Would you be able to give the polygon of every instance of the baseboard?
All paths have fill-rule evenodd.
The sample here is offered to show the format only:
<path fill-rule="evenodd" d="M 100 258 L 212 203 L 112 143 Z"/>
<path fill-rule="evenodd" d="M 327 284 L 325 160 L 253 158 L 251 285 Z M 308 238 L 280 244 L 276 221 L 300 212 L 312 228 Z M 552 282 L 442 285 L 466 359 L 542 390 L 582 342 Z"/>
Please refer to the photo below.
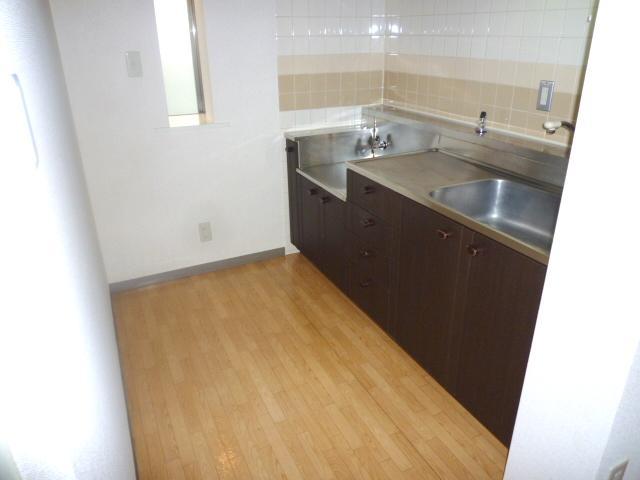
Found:
<path fill-rule="evenodd" d="M 143 277 L 112 283 L 109 286 L 111 294 L 175 280 L 183 278 L 246 264 L 270 259 L 280 257 L 285 255 L 285 247 L 245 255 L 228 259 L 193 266 Z"/>

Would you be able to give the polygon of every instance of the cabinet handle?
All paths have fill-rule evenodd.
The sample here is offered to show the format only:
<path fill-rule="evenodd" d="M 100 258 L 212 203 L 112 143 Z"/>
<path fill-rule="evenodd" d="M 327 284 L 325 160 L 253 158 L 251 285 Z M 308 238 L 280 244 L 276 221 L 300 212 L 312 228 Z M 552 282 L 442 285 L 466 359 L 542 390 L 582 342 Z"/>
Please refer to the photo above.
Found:
<path fill-rule="evenodd" d="M 366 258 L 373 257 L 374 255 L 375 254 L 371 251 L 366 249 L 362 249 L 359 253 L 360 253 L 360 256 Z"/>
<path fill-rule="evenodd" d="M 441 229 L 437 229 L 436 231 L 439 238 L 443 240 L 445 240 L 449 238 L 453 235 L 452 232 L 449 232 Z"/>
<path fill-rule="evenodd" d="M 468 245 L 467 247 L 467 251 L 470 256 L 475 257 L 481 254 L 482 253 L 482 249 L 476 246 L 472 245 Z"/>
<path fill-rule="evenodd" d="M 366 194 L 371 194 L 375 192 L 375 188 L 372 186 L 371 186 L 368 185 L 363 187 L 363 193 Z"/>
<path fill-rule="evenodd" d="M 321 197 L 321 203 L 324 204 L 328 203 L 330 201 L 330 197 L 328 196 L 325 196 Z"/>
<path fill-rule="evenodd" d="M 367 288 L 371 286 L 373 282 L 371 281 L 373 280 L 369 279 L 359 283 L 360 287 L 363 288 Z"/>
<path fill-rule="evenodd" d="M 292 153 L 294 151 L 294 147 L 288 146 L 285 149 L 285 151 L 288 153 Z"/>
<path fill-rule="evenodd" d="M 361 226 L 362 224 L 363 228 L 367 228 L 375 225 L 375 220 L 370 218 L 366 218 L 361 221 Z"/>
<path fill-rule="evenodd" d="M 315 188 L 311 188 L 309 189 L 308 190 L 308 194 L 312 196 L 318 194 L 318 190 Z"/>

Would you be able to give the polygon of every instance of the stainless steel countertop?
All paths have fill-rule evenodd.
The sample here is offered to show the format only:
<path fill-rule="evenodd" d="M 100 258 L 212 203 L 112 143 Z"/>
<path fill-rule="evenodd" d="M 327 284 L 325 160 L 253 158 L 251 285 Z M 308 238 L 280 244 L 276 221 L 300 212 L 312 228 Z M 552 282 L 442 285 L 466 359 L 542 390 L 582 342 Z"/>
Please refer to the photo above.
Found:
<path fill-rule="evenodd" d="M 429 193 L 439 188 L 467 182 L 492 178 L 505 178 L 505 176 L 441 152 L 434 151 L 352 161 L 344 163 L 313 167 L 297 171 L 339 198 L 346 200 L 346 169 L 350 169 L 455 221 L 503 244 L 543 264 L 548 264 L 549 252 L 523 242 L 435 201 Z"/>

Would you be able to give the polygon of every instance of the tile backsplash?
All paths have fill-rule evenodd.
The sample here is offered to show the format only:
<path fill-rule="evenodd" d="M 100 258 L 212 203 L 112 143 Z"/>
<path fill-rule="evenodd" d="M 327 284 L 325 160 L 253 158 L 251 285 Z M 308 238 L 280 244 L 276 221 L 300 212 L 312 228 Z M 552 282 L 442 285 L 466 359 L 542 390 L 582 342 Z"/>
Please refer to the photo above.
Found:
<path fill-rule="evenodd" d="M 536 136 L 545 136 L 540 124 L 548 118 L 575 120 L 588 48 L 597 6 L 594 0 L 278 0 L 277 29 L 280 106 L 283 128 L 357 118 L 359 106 L 382 102 L 462 120 L 475 120 L 481 110 L 487 111 L 491 126 Z M 552 112 L 536 111 L 537 90 L 540 80 L 554 80 L 556 84 Z M 560 131 L 552 138 L 557 141 L 567 140 Z"/>

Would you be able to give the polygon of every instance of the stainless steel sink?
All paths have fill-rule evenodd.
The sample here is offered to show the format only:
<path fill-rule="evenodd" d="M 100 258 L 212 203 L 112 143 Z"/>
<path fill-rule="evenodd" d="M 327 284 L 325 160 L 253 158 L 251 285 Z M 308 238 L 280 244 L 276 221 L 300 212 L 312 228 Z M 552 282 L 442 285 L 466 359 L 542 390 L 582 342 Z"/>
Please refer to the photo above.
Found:
<path fill-rule="evenodd" d="M 560 202 L 560 196 L 520 183 L 503 179 L 488 179 L 440 188 L 430 193 L 433 200 L 449 208 L 516 239 L 545 251 L 550 251 Z"/>

